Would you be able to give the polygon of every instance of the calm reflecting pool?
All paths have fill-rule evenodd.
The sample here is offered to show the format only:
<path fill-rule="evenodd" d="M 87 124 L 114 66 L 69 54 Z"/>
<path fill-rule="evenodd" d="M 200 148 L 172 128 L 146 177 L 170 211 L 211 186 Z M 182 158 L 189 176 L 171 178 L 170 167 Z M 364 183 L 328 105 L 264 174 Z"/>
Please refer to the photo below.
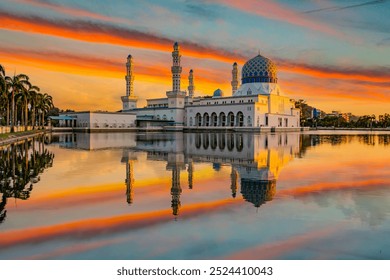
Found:
<path fill-rule="evenodd" d="M 56 134 L 28 140 L 9 146 L 0 148 L 0 259 L 390 259 L 390 166 L 390 134 L 371 132 L 354 133 L 311 132 L 264 134 L 240 133 L 129 133 Z"/>

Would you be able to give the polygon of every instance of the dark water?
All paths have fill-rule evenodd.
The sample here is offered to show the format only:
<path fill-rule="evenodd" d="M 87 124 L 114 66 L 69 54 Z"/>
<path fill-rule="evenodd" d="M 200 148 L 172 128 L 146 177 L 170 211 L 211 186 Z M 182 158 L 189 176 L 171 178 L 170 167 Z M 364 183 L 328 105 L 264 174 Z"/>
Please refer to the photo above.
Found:
<path fill-rule="evenodd" d="M 194 134 L 172 133 L 157 134 L 114 133 L 49 135 L 0 149 L 0 259 L 390 259 L 390 166 L 390 135 L 378 133 L 338 133 L 320 132 L 315 134 L 309 133 L 260 134 L 210 133 Z"/>

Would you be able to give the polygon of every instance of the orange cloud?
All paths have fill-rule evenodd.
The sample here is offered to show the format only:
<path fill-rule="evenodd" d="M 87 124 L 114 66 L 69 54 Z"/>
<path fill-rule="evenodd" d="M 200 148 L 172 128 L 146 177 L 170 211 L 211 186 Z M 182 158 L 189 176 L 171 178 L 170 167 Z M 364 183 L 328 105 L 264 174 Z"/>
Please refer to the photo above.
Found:
<path fill-rule="evenodd" d="M 93 23 L 81 20 L 57 20 L 47 19 L 37 16 L 25 16 L 14 14 L 0 10 L 0 28 L 10 30 L 42 34 L 95 43 L 105 43 L 129 47 L 130 46 L 138 48 L 150 49 L 168 52 L 172 52 L 172 47 L 173 39 L 113 25 L 106 23 Z M 185 55 L 205 59 L 212 59 L 231 63 L 238 60 L 242 62 L 244 58 L 238 54 L 229 51 L 206 46 L 188 41 L 181 41 L 180 44 L 183 49 L 182 53 Z"/>
<path fill-rule="evenodd" d="M 11 62 L 22 63 L 25 65 L 31 65 L 36 67 L 58 72 L 62 72 L 82 75 L 103 77 L 122 78 L 125 72 L 125 61 L 116 59 L 108 59 L 90 56 L 80 55 L 62 52 L 32 50 L 17 48 L 0 48 L 0 54 L 3 58 L 3 62 Z M 155 63 L 152 67 L 144 64 L 135 64 L 134 69 L 135 75 L 137 80 L 146 81 L 154 81 L 167 84 L 171 84 L 171 74 L 169 65 L 164 65 Z M 222 83 L 227 83 L 224 79 L 224 74 L 217 71 L 212 71 L 205 69 L 199 68 L 194 70 L 195 78 L 195 83 L 198 88 L 207 88 L 210 90 L 214 88 L 220 87 Z M 183 84 L 186 84 L 186 75 L 184 72 L 183 77 Z"/>
<path fill-rule="evenodd" d="M 375 67 L 374 69 L 370 68 L 368 69 L 353 67 L 345 67 L 325 66 L 309 65 L 302 63 L 285 60 L 277 60 L 278 69 L 279 68 L 286 72 L 294 73 L 304 75 L 325 79 L 339 79 L 344 80 L 363 81 L 367 81 L 377 83 L 389 82 L 390 78 L 390 69 L 386 67 Z"/>
<path fill-rule="evenodd" d="M 59 52 L 30 50 L 13 48 L 13 49 L 0 48 L 0 53 L 3 57 L 3 61 L 19 62 L 54 71 L 85 75 L 122 78 L 125 72 L 125 64 L 123 61 L 115 60 L 110 60 L 89 56 L 83 56 L 74 54 Z M 137 75 L 144 77 L 147 76 L 149 80 L 155 78 L 165 80 L 169 79 L 171 75 L 169 68 L 156 65 L 152 67 L 137 65 Z"/>
<path fill-rule="evenodd" d="M 313 101 L 324 99 L 324 100 L 328 106 L 332 106 L 333 110 L 337 102 L 341 101 L 340 99 L 361 101 L 365 101 L 369 100 L 371 102 L 375 101 L 380 102 L 380 101 L 389 102 L 390 100 L 390 95 L 384 90 L 378 91 L 378 88 L 374 86 L 360 85 L 351 81 L 343 81 L 330 84 L 325 81 L 317 80 L 307 80 L 285 79 L 280 82 L 284 91 L 290 96 L 296 98 L 307 98 L 310 105 L 313 105 Z M 328 104 L 332 97 L 333 99 L 332 104 Z M 327 109 L 323 108 L 321 109 L 325 110 Z"/>

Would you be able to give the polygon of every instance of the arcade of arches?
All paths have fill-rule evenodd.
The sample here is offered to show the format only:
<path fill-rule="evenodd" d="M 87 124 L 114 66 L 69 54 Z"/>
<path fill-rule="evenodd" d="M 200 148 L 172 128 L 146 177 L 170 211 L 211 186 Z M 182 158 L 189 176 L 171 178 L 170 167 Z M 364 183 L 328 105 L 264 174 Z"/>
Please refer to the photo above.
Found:
<path fill-rule="evenodd" d="M 244 115 L 240 110 L 235 116 L 233 112 L 229 112 L 227 115 L 223 112 L 218 114 L 214 112 L 210 115 L 207 112 L 202 115 L 198 112 L 195 117 L 195 121 L 194 123 L 192 117 L 190 117 L 189 122 L 189 127 L 194 125 L 200 127 L 202 126 L 207 127 L 231 127 L 238 126 L 236 127 L 252 126 L 252 121 L 250 116 L 244 117 Z"/>

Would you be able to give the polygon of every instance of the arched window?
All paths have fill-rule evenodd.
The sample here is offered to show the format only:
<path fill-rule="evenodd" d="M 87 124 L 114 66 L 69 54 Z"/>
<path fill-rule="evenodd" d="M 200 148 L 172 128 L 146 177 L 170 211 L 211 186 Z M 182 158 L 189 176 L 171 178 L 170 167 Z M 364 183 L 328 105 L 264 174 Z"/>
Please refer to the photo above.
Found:
<path fill-rule="evenodd" d="M 193 124 L 193 119 L 194 118 L 190 117 L 189 122 L 189 126 L 192 126 Z"/>
<path fill-rule="evenodd" d="M 203 116 L 204 126 L 209 126 L 210 119 L 208 113 L 205 113 Z"/>
<path fill-rule="evenodd" d="M 236 125 L 240 127 L 244 126 L 244 116 L 242 112 L 240 110 L 237 114 L 237 118 Z"/>
<path fill-rule="evenodd" d="M 199 112 L 198 114 L 197 112 L 195 120 L 196 124 L 196 126 L 202 126 L 202 118 Z"/>
<path fill-rule="evenodd" d="M 167 116 L 164 114 L 162 118 L 163 120 L 167 120 Z"/>
<path fill-rule="evenodd" d="M 231 112 L 230 111 L 228 115 L 228 119 L 227 122 L 228 120 L 227 126 L 234 126 L 234 114 Z"/>
<path fill-rule="evenodd" d="M 216 113 L 214 111 L 211 115 L 211 126 L 217 126 L 218 124 L 218 118 Z"/>
<path fill-rule="evenodd" d="M 224 127 L 226 126 L 226 116 L 224 112 L 221 112 L 219 116 L 219 126 Z"/>

